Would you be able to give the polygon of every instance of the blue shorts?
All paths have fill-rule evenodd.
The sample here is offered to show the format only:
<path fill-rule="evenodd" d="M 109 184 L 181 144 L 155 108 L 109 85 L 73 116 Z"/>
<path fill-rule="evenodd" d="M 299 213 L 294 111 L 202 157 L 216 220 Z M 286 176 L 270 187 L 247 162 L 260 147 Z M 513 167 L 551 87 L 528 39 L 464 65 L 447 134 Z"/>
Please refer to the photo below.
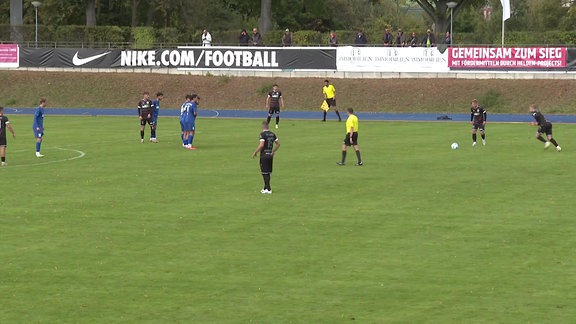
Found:
<path fill-rule="evenodd" d="M 180 121 L 181 126 L 181 130 L 184 132 L 185 131 L 194 131 L 195 129 L 195 121 L 183 120 Z"/>
<path fill-rule="evenodd" d="M 42 138 L 44 134 L 43 131 L 43 127 L 42 129 L 41 127 L 39 132 L 36 128 L 37 127 L 33 127 L 34 137 L 37 138 Z"/>

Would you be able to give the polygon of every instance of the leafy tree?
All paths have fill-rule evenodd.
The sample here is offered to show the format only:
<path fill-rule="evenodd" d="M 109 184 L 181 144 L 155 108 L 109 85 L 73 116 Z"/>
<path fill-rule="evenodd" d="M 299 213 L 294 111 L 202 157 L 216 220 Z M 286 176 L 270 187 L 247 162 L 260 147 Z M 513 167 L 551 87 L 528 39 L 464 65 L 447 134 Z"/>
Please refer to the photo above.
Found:
<path fill-rule="evenodd" d="M 450 12 L 453 12 L 454 19 L 462 9 L 473 4 L 483 3 L 485 0 L 461 0 L 457 1 L 457 4 L 451 11 L 447 5 L 447 3 L 454 0 L 412 0 L 416 3 L 423 9 L 425 13 L 431 20 L 435 27 L 435 32 L 442 32 L 449 31 L 450 23 Z"/>

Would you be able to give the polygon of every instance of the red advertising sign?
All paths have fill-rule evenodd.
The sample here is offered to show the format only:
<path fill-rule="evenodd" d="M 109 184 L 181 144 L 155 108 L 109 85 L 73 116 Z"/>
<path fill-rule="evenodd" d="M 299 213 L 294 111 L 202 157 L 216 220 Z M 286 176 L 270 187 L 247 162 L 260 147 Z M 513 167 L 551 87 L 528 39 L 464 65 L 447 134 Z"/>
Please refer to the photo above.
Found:
<path fill-rule="evenodd" d="M 505 47 L 454 47 L 449 49 L 448 62 L 450 69 L 464 69 L 469 70 L 484 69 L 521 69 L 525 70 L 536 69 L 552 69 L 565 68 L 566 64 L 567 52 L 566 48 L 554 47 L 507 48 Z"/>
<path fill-rule="evenodd" d="M 19 51 L 18 44 L 0 44 L 0 68 L 11 68 L 9 67 L 15 68 L 19 67 Z"/>

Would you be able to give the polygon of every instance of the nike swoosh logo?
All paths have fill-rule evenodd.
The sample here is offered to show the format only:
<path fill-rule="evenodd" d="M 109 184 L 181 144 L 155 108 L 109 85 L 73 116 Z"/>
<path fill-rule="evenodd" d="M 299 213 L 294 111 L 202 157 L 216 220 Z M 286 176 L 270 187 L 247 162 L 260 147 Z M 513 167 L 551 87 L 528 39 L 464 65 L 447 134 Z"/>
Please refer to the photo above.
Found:
<path fill-rule="evenodd" d="M 90 62 L 100 58 L 112 52 L 109 52 L 111 51 L 100 54 L 83 58 L 79 58 L 78 55 L 78 51 L 77 51 L 74 56 L 72 60 L 72 62 L 75 66 L 79 66 L 84 65 Z"/>

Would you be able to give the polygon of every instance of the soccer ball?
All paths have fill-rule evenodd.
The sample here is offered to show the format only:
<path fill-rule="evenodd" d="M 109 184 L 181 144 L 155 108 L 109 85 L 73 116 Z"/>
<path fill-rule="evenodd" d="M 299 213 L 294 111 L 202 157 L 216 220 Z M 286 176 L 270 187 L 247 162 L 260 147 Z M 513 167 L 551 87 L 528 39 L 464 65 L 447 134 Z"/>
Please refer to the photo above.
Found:
<path fill-rule="evenodd" d="M 455 142 L 451 144 L 451 148 L 454 150 L 458 149 L 459 146 L 458 143 Z"/>

